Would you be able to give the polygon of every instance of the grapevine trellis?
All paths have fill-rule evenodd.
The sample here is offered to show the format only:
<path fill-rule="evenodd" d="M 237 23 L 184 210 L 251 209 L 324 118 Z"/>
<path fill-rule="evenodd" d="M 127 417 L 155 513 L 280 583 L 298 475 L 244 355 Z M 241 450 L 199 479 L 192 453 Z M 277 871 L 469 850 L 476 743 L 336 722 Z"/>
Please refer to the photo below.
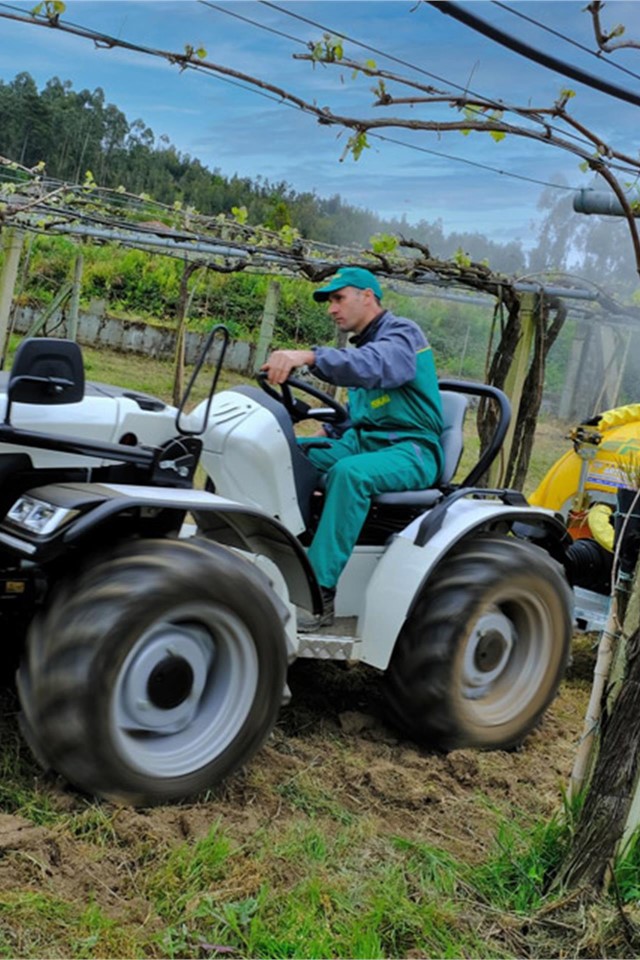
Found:
<path fill-rule="evenodd" d="M 84 184 L 66 184 L 46 178 L 43 169 L 28 169 L 0 157 L 0 228 L 90 239 L 174 257 L 184 262 L 178 309 L 176 340 L 180 372 L 182 367 L 181 353 L 187 312 L 189 279 L 199 268 L 220 273 L 259 272 L 277 276 L 301 277 L 313 282 L 323 281 L 344 264 L 365 267 L 384 279 L 414 286 L 433 285 L 444 292 L 451 288 L 480 292 L 495 298 L 495 328 L 487 358 L 487 381 L 510 393 L 515 413 L 508 452 L 503 465 L 501 482 L 521 486 L 527 473 L 535 424 L 540 409 L 547 356 L 568 314 L 564 296 L 571 296 L 572 282 L 554 280 L 553 287 L 519 282 L 461 254 L 449 260 L 438 259 L 425 244 L 401 236 L 385 244 L 385 250 L 350 247 L 339 248 L 303 238 L 288 226 L 278 232 L 243 222 L 243 214 L 207 216 L 183 204 L 164 205 L 147 196 L 135 196 L 122 189 L 100 188 L 89 174 Z M 616 316 L 639 321 L 640 312 L 622 306 L 599 291 L 592 296 L 608 318 Z M 491 434 L 494 412 L 490 406 L 480 406 L 477 425 L 482 443 Z M 514 367 L 520 368 L 520 378 L 514 378 Z"/>

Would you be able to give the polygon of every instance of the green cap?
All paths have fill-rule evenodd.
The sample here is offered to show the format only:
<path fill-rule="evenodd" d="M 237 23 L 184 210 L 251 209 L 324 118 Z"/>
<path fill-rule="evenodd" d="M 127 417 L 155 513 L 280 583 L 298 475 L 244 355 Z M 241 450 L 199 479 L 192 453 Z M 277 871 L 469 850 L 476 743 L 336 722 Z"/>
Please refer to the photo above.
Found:
<path fill-rule="evenodd" d="M 316 289 L 313 293 L 314 300 L 321 302 L 328 300 L 330 293 L 349 286 L 361 289 L 371 289 L 378 299 L 382 299 L 382 290 L 376 276 L 366 269 L 354 267 L 343 267 L 332 277 L 327 285 Z"/>

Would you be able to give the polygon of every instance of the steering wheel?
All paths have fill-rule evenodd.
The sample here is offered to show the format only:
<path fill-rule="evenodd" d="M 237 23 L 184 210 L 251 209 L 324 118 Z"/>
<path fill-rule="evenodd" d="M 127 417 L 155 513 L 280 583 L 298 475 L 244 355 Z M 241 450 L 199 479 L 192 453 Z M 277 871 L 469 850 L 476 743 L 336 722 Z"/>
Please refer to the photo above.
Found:
<path fill-rule="evenodd" d="M 349 416 L 347 409 L 328 394 L 303 381 L 291 377 L 277 388 L 271 385 L 268 381 L 266 372 L 260 372 L 257 379 L 260 386 L 271 398 L 276 400 L 284 406 L 294 423 L 307 419 L 337 424 L 345 422 Z M 293 394 L 292 388 L 300 391 L 322 402 L 326 406 L 320 408 L 312 406 Z"/>

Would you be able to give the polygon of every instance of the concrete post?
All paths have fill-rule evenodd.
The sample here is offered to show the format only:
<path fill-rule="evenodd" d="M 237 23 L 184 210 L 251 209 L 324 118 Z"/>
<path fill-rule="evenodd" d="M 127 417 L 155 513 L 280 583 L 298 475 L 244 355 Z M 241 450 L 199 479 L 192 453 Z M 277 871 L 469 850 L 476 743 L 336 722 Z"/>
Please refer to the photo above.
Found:
<path fill-rule="evenodd" d="M 273 338 L 273 331 L 281 294 L 281 288 L 278 281 L 270 281 L 267 290 L 258 341 L 256 348 L 253 371 L 257 374 L 265 361 Z"/>
<path fill-rule="evenodd" d="M 616 331 L 605 323 L 599 327 L 600 341 L 600 355 L 602 366 L 602 377 L 601 386 L 594 405 L 594 414 L 600 410 L 605 410 L 615 408 L 617 402 L 618 388 L 621 377 L 621 363 L 626 359 L 624 351 L 621 351 Z"/>
<path fill-rule="evenodd" d="M 177 326 L 175 346 L 174 377 L 172 396 L 174 405 L 178 406 L 181 402 L 184 390 L 185 333 L 185 329 L 190 305 L 192 299 L 189 295 L 188 284 L 190 277 L 194 272 L 202 267 L 202 263 L 198 261 L 189 262 L 185 260 L 181 281 L 179 298 L 177 310 Z"/>
<path fill-rule="evenodd" d="M 579 376 L 582 369 L 585 344 L 587 338 L 588 326 L 587 322 L 583 320 L 577 320 L 574 337 L 571 345 L 559 408 L 558 415 L 561 420 L 570 420 L 576 415 L 576 390 L 579 380 Z"/>
<path fill-rule="evenodd" d="M 75 342 L 77 338 L 79 303 L 82 282 L 83 262 L 83 257 L 82 252 L 78 250 L 74 265 L 73 284 L 71 294 L 68 330 L 68 338 Z"/>
<path fill-rule="evenodd" d="M 13 299 L 24 235 L 24 231 L 12 227 L 10 228 L 4 227 L 2 247 L 3 251 L 3 263 L 0 275 L 0 367 L 4 366 L 4 359 L 6 355 L 10 313 Z"/>

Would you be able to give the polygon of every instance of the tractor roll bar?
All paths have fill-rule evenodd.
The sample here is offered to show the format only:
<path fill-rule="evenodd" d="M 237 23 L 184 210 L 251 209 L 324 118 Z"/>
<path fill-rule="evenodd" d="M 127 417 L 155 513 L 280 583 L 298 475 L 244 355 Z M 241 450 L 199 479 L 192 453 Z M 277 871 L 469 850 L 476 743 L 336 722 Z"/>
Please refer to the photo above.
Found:
<path fill-rule="evenodd" d="M 460 393 L 472 396 L 484 397 L 495 401 L 498 407 L 498 418 L 494 432 L 485 451 L 466 477 L 456 486 L 463 487 L 473 487 L 477 485 L 481 477 L 486 473 L 498 454 L 504 441 L 511 419 L 511 407 L 509 399 L 503 391 L 496 387 L 478 382 L 471 382 L 442 379 L 438 383 L 441 390 Z"/>

